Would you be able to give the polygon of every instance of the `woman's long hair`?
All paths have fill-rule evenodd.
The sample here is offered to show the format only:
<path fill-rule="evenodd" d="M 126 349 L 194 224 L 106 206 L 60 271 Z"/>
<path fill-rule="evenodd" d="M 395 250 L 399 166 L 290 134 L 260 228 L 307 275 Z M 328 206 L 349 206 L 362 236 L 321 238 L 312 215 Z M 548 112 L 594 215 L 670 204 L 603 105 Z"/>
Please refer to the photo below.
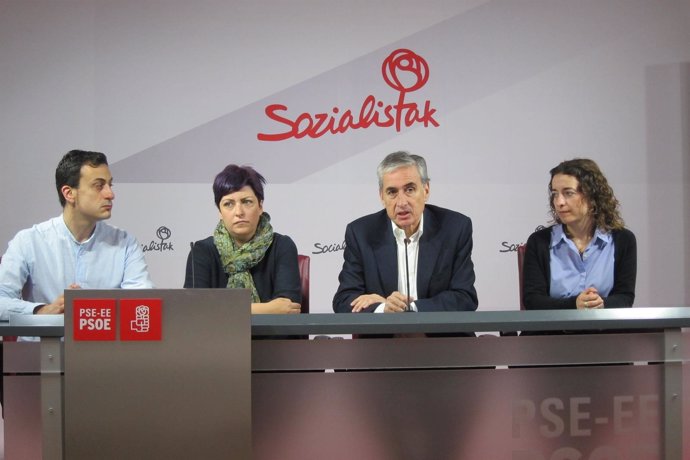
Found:
<path fill-rule="evenodd" d="M 551 179 L 548 186 L 550 212 L 554 222 L 561 223 L 555 208 L 552 197 L 552 181 L 554 176 L 558 174 L 570 175 L 578 179 L 578 191 L 582 193 L 590 208 L 596 228 L 606 231 L 619 230 L 624 227 L 624 222 L 620 214 L 618 201 L 606 178 L 596 163 L 589 159 L 576 158 L 576 159 L 564 161 L 550 171 Z"/>

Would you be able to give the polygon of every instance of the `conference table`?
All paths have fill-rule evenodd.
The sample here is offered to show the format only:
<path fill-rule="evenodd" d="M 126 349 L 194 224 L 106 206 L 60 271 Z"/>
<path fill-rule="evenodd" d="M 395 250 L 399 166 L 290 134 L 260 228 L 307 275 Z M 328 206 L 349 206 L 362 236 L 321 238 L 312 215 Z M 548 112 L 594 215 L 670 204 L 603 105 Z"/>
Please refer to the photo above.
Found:
<path fill-rule="evenodd" d="M 190 452 L 204 452 L 195 458 L 314 459 L 561 459 L 690 459 L 690 407 L 683 397 L 689 390 L 690 312 L 689 307 L 586 310 L 446 312 L 387 315 L 360 314 L 248 315 L 245 308 L 233 334 L 226 334 L 228 324 L 216 324 L 220 335 L 232 335 L 224 345 L 200 340 L 198 333 L 189 334 L 189 342 L 176 344 L 172 334 L 157 344 L 101 343 L 93 356 L 93 344 L 71 343 L 69 317 L 13 317 L 9 323 L 0 323 L 0 335 L 41 336 L 40 343 L 5 343 L 6 459 L 11 460 L 13 445 L 31 443 L 31 451 L 18 449 L 22 458 L 89 458 L 97 448 L 99 458 L 190 458 Z M 168 316 L 183 332 L 189 321 L 189 308 Z M 81 353 L 78 348 L 89 348 L 85 371 L 69 355 Z M 120 414 L 118 396 L 131 400 L 134 393 L 146 393 Z M 159 377 L 144 391 L 126 386 Z M 102 398 L 79 399 L 95 386 Z M 163 420 L 136 425 L 151 412 Z M 99 381 L 99 375 L 124 377 L 110 384 Z M 156 357 L 156 347 L 174 350 L 163 359 Z M 199 346 L 203 356 L 219 352 L 199 366 Z M 146 449 L 167 449 L 164 457 Z M 219 406 L 219 421 L 208 423 Z M 151 410 L 132 413 L 150 404 Z M 80 415 L 85 406 L 94 412 Z M 197 327 L 212 327 L 202 321 Z M 120 363 L 118 356 L 130 354 Z"/>

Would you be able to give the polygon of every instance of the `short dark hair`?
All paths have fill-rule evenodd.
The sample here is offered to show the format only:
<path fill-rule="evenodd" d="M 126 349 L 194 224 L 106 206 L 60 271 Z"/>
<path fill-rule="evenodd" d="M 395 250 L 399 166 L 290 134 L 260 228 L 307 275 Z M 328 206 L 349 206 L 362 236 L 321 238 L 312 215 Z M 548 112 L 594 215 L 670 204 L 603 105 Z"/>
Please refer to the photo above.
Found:
<path fill-rule="evenodd" d="M 264 193 L 263 186 L 266 182 L 265 178 L 250 166 L 239 166 L 234 164 L 230 164 L 224 168 L 221 172 L 216 175 L 213 185 L 214 199 L 217 208 L 222 198 L 227 195 L 235 192 L 246 186 L 251 187 L 259 202 L 263 202 L 264 198 Z"/>
<path fill-rule="evenodd" d="M 383 176 L 401 167 L 412 166 L 416 167 L 420 176 L 422 185 L 429 184 L 429 180 L 426 162 L 424 158 L 418 155 L 411 154 L 405 151 L 398 151 L 388 155 L 382 160 L 377 169 L 377 173 L 380 191 L 383 187 Z"/>
<path fill-rule="evenodd" d="M 67 204 L 61 190 L 64 185 L 75 188 L 78 188 L 81 175 L 81 167 L 86 164 L 93 167 L 97 167 L 104 164 L 108 166 L 107 158 L 105 154 L 99 152 L 79 150 L 71 150 L 63 156 L 56 169 L 55 175 L 56 187 L 60 203 L 63 208 Z"/>
<path fill-rule="evenodd" d="M 603 173 L 595 161 L 584 158 L 577 158 L 562 162 L 550 171 L 550 178 L 548 187 L 550 211 L 554 222 L 561 223 L 553 203 L 551 186 L 555 175 L 560 174 L 576 177 L 578 183 L 578 189 L 589 203 L 596 227 L 605 231 L 618 230 L 624 228 L 624 222 L 619 211 L 619 203 L 612 189 Z"/>

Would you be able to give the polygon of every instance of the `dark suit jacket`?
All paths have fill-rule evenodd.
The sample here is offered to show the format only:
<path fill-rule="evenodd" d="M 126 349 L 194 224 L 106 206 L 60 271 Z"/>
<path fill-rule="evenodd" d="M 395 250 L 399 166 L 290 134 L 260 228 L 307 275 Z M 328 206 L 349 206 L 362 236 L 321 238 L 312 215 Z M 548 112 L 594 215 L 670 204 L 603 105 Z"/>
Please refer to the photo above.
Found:
<path fill-rule="evenodd" d="M 470 219 L 462 214 L 432 205 L 426 205 L 424 213 L 424 228 L 419 244 L 417 275 L 417 288 L 418 298 L 415 302 L 418 311 L 445 311 L 476 310 L 478 303 L 476 291 L 474 287 L 475 275 L 471 258 L 472 246 L 472 224 Z M 390 220 L 384 210 L 358 219 L 347 225 L 345 237 L 344 263 L 339 278 L 339 287 L 333 299 L 334 312 L 352 312 L 350 304 L 358 295 L 375 293 L 385 297 L 398 289 L 397 247 Z M 370 312 L 375 310 L 377 303 L 364 310 Z"/>
<path fill-rule="evenodd" d="M 261 261 L 254 267 L 250 271 L 261 302 L 267 302 L 279 297 L 284 297 L 301 304 L 301 285 L 300 281 L 296 246 L 289 236 L 274 233 L 274 240 Z M 228 277 L 223 268 L 218 251 L 211 236 L 203 240 L 197 241 L 188 255 L 184 288 L 223 288 L 227 286 Z"/>

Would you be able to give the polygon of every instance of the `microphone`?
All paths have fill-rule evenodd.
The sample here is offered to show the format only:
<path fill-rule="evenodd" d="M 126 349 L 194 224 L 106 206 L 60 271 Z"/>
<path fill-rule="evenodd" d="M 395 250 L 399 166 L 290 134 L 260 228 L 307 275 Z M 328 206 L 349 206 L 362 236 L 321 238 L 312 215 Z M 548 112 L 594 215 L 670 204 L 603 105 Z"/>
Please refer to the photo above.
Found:
<path fill-rule="evenodd" d="M 410 274 L 409 270 L 408 251 L 408 245 L 410 242 L 409 238 L 406 237 L 404 240 L 405 248 L 405 256 L 406 278 L 406 293 L 407 297 L 406 304 L 406 312 L 410 312 L 412 311 L 410 303 Z"/>
<path fill-rule="evenodd" d="M 195 267 L 194 252 L 194 248 L 195 244 L 192 240 L 192 242 L 190 242 L 190 253 L 192 269 L 192 288 L 195 288 Z"/>

